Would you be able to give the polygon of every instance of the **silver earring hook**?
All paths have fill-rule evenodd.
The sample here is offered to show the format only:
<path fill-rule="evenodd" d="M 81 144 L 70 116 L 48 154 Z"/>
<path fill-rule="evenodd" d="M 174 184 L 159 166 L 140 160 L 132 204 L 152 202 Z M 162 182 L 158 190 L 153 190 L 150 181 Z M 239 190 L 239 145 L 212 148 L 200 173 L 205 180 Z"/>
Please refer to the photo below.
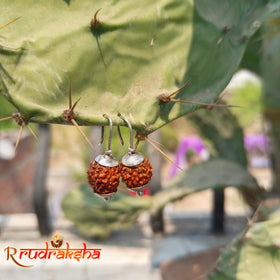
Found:
<path fill-rule="evenodd" d="M 105 114 L 103 114 L 103 118 L 104 116 L 107 120 L 108 119 L 110 127 L 108 142 L 108 150 L 104 153 L 107 155 L 112 156 L 111 145 L 112 137 L 113 125 L 112 118 Z"/>
<path fill-rule="evenodd" d="M 131 124 L 127 118 L 119 113 L 118 114 L 118 115 L 121 119 L 125 121 L 130 131 L 130 140 L 129 153 L 134 153 L 135 151 L 135 149 L 133 147 L 133 130 Z"/>
<path fill-rule="evenodd" d="M 122 146 L 124 145 L 124 142 L 121 134 L 120 127 L 121 126 L 117 125 L 117 129 L 119 138 Z"/>
<path fill-rule="evenodd" d="M 104 131 L 105 127 L 103 126 L 101 126 L 101 138 L 99 143 L 98 144 L 98 145 L 102 145 L 104 140 Z M 118 134 L 122 147 L 124 144 L 124 142 L 121 134 L 120 127 L 118 124 L 117 129 Z"/>
<path fill-rule="evenodd" d="M 98 145 L 102 145 L 104 140 L 104 129 L 105 129 L 103 125 L 101 128 L 101 138 L 99 143 L 98 144 Z"/>

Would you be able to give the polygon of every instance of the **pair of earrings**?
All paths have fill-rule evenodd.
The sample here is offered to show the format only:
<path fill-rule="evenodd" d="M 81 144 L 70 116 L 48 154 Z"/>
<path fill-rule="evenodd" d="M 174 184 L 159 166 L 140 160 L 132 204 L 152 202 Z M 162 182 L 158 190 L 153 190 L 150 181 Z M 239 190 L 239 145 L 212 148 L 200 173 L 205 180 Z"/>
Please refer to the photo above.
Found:
<path fill-rule="evenodd" d="M 102 155 L 97 156 L 94 161 L 91 161 L 87 171 L 88 177 L 88 182 L 95 194 L 102 197 L 107 201 L 111 199 L 113 194 L 117 191 L 119 184 L 120 176 L 129 189 L 136 192 L 140 197 L 143 193 L 143 189 L 146 188 L 146 184 L 151 180 L 153 170 L 148 159 L 138 152 L 133 147 L 133 132 L 132 127 L 127 118 L 119 114 L 118 116 L 126 123 L 130 131 L 130 144 L 128 153 L 122 157 L 121 163 L 118 162 L 117 159 L 113 157 L 111 149 L 111 143 L 113 127 L 112 119 L 106 115 L 103 116 L 108 119 L 110 127 L 108 146 L 108 150 Z"/>

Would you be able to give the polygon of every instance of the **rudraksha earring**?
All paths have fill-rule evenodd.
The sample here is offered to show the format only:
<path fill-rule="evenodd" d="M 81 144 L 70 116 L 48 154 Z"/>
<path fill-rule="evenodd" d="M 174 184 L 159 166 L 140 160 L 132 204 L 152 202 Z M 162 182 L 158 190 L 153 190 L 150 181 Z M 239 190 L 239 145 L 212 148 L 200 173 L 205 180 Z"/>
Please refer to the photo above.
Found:
<path fill-rule="evenodd" d="M 120 164 L 120 168 L 121 176 L 123 180 L 126 184 L 129 189 L 136 192 L 139 196 L 143 196 L 143 190 L 148 186 L 146 185 L 151 179 L 153 170 L 150 163 L 148 159 L 144 157 L 141 153 L 135 151 L 133 147 L 133 132 L 132 127 L 128 119 L 120 114 L 117 115 L 125 121 L 130 131 L 130 143 L 129 150 L 127 154 L 123 156 Z"/>
<path fill-rule="evenodd" d="M 106 115 L 102 115 L 108 119 L 110 127 L 109 137 L 108 142 L 108 150 L 102 155 L 98 155 L 95 159 L 95 161 L 91 161 L 87 171 L 88 177 L 88 182 L 90 186 L 93 190 L 95 194 L 103 198 L 107 201 L 111 200 L 113 194 L 116 192 L 119 185 L 119 179 L 121 175 L 120 172 L 120 167 L 118 161 L 113 157 L 111 149 L 111 145 L 113 126 L 112 119 Z"/>

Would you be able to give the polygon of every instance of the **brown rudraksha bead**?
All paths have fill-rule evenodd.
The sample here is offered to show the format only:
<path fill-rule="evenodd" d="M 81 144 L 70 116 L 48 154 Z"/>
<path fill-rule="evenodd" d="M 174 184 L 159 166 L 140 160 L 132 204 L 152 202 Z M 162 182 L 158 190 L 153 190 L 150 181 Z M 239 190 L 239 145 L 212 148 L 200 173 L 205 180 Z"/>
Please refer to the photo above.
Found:
<path fill-rule="evenodd" d="M 88 182 L 90 186 L 94 191 L 96 194 L 100 194 L 101 195 L 115 193 L 117 190 L 119 183 L 119 179 L 121 175 L 119 166 L 110 167 L 101 165 L 95 161 L 91 161 L 89 167 L 87 171 L 88 177 Z"/>
<path fill-rule="evenodd" d="M 123 180 L 126 184 L 128 188 L 132 189 L 141 187 L 147 184 L 151 179 L 153 170 L 149 161 L 146 157 L 144 161 L 137 165 L 133 166 L 126 166 L 122 163 L 120 163 L 121 175 Z"/>

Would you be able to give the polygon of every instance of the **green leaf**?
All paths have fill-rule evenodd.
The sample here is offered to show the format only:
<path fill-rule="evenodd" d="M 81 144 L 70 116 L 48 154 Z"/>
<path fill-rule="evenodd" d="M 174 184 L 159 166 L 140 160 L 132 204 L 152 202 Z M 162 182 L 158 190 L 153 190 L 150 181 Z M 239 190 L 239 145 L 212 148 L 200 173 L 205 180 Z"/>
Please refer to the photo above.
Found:
<path fill-rule="evenodd" d="M 134 224 L 140 213 L 150 208 L 151 202 L 151 197 L 144 196 L 140 198 L 122 193 L 120 191 L 115 194 L 110 202 L 106 202 L 101 198 L 96 196 L 88 185 L 86 184 L 80 187 L 70 190 L 64 198 L 62 202 L 62 208 L 67 219 L 71 220 L 80 232 L 85 236 L 105 239 L 109 237 L 112 231 L 126 229 Z"/>
<path fill-rule="evenodd" d="M 268 132 L 270 147 L 270 156 L 273 163 L 273 170 L 272 191 L 279 194 L 280 192 L 279 162 L 280 148 L 279 142 L 280 130 L 279 122 L 280 110 L 280 104 L 279 85 L 280 87 L 279 74 L 280 60 L 279 56 L 280 46 L 279 21 L 278 17 L 278 32 L 272 38 L 268 38 L 265 42 L 261 62 L 261 69 L 264 87 L 263 94 L 263 112 L 267 123 L 269 128 Z M 270 28 L 266 28 L 267 32 L 269 32 Z"/>
<path fill-rule="evenodd" d="M 265 222 L 256 223 L 233 240 L 223 251 L 217 265 L 209 277 L 210 280 L 260 280 L 265 279 L 278 280 L 280 273 L 280 242 L 279 238 L 280 234 L 280 220 L 279 217 Z"/>
<path fill-rule="evenodd" d="M 201 136 L 206 144 L 209 151 L 210 151 L 211 155 L 217 158 L 229 160 L 241 165 L 244 169 L 247 168 L 247 162 L 246 153 L 244 145 L 244 137 L 242 128 L 239 124 L 237 118 L 229 108 L 219 108 L 221 109 L 216 109 L 210 112 L 205 110 L 201 110 L 194 113 L 190 116 L 190 120 L 194 123 Z M 241 190 L 244 200 L 255 210 L 263 196 L 263 190 L 260 188 L 251 189 L 243 188 Z M 237 113 L 243 114 L 244 108 L 237 108 Z"/>
<path fill-rule="evenodd" d="M 160 212 L 166 204 L 179 200 L 190 194 L 208 189 L 213 189 L 224 188 L 229 186 L 233 186 L 240 189 L 255 190 L 259 188 L 259 187 L 255 179 L 245 168 L 234 162 L 223 159 L 213 159 L 193 166 L 185 172 L 179 173 L 168 185 L 163 191 L 154 196 L 152 210 L 155 212 Z"/>
<path fill-rule="evenodd" d="M 280 49 L 280 34 L 278 33 L 274 38 L 265 43 L 263 54 L 262 52 L 261 66 L 262 76 L 264 80 L 264 94 L 263 103 L 265 111 L 277 111 L 279 115 L 280 101 L 279 88 L 280 84 L 278 72 L 280 63 L 279 53 Z"/>
<path fill-rule="evenodd" d="M 219 158 L 223 158 L 229 160 L 234 161 L 241 165 L 245 167 L 247 166 L 246 152 L 244 146 L 244 138 L 243 131 L 236 118 L 229 108 L 217 108 L 212 111 L 202 110 L 193 113 L 189 118 L 196 127 L 204 141 L 206 141 L 207 146 L 210 151 L 211 155 Z M 243 108 L 237 108 L 238 112 L 243 111 Z"/>
<path fill-rule="evenodd" d="M 244 68 L 256 73 L 256 74 L 260 75 L 260 62 L 262 50 L 263 43 L 262 38 L 263 37 L 260 30 L 257 31 L 250 39 L 247 47 L 241 62 L 240 68 Z"/>
<path fill-rule="evenodd" d="M 77 122 L 81 125 L 107 125 L 107 120 L 103 118 L 104 113 L 112 116 L 115 124 L 125 124 L 117 116 L 118 111 L 129 117 L 135 129 L 140 133 L 147 134 L 169 122 L 185 114 L 200 108 L 196 105 L 170 103 L 159 106 L 158 97 L 161 93 L 169 94 L 192 77 L 192 83 L 177 95 L 177 99 L 188 100 L 208 103 L 213 101 L 226 86 L 239 65 L 247 45 L 247 41 L 271 13 L 278 9 L 280 4 L 276 1 L 185 0 L 131 1 L 117 1 L 113 0 L 106 2 L 99 0 L 70 1 L 48 0 L 39 1 L 33 0 L 19 1 L 2 0 L 0 6 L 2 12 L 0 20 L 4 23 L 20 15 L 21 17 L 18 21 L 2 29 L 0 34 L 5 37 L 0 46 L 0 60 L 2 67 L 0 79 L 0 91 L 20 112 L 27 121 L 49 123 L 65 123 L 61 116 L 64 110 L 68 108 L 68 89 L 71 82 L 74 101 L 82 97 L 75 110 Z M 101 24 L 92 31 L 89 25 L 96 11 L 102 8 L 98 15 Z"/>

